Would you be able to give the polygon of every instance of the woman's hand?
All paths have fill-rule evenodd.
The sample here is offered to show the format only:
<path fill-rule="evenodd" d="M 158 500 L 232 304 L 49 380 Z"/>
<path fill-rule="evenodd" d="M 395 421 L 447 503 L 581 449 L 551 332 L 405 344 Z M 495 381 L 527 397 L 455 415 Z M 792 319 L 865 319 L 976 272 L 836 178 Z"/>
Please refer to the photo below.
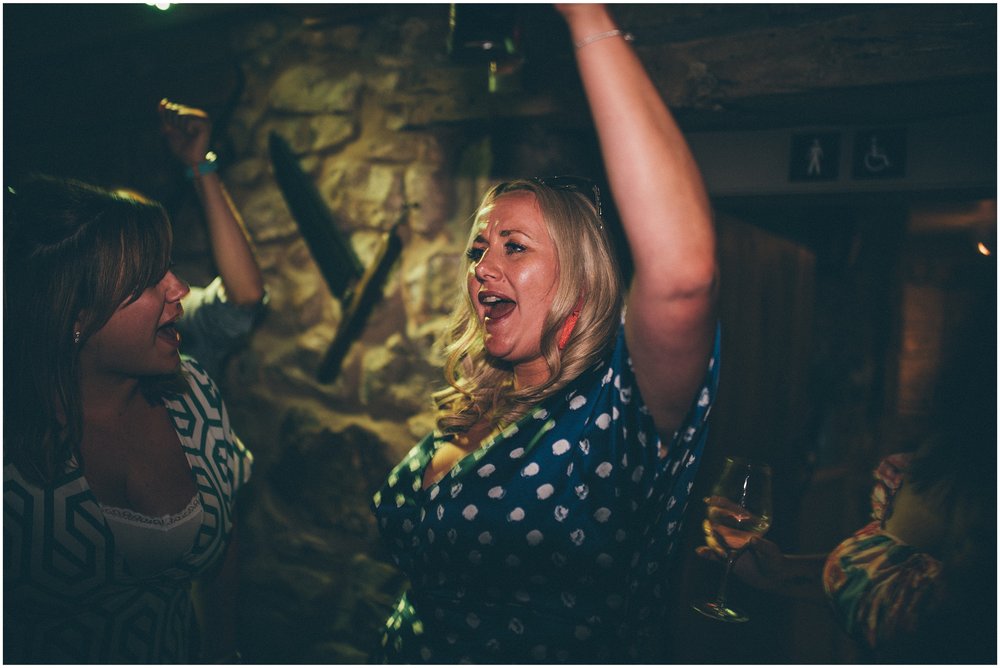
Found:
<path fill-rule="evenodd" d="M 159 104 L 158 110 L 161 121 L 161 130 L 172 153 L 185 165 L 197 165 L 203 161 L 208 150 L 212 127 L 211 121 L 206 111 L 172 102 L 164 98 Z"/>
<path fill-rule="evenodd" d="M 735 561 L 732 573 L 743 582 L 757 589 L 768 591 L 777 589 L 786 576 L 786 557 L 774 542 L 755 536 L 748 542 Z M 706 519 L 703 523 L 706 545 L 697 547 L 695 551 L 698 556 L 715 562 L 724 562 L 727 554 L 723 537 L 716 533 L 711 523 Z"/>
<path fill-rule="evenodd" d="M 740 581 L 754 588 L 806 601 L 825 602 L 826 598 L 822 584 L 822 571 L 827 554 L 785 555 L 776 543 L 759 537 L 754 537 L 748 542 L 735 561 L 732 572 Z M 710 522 L 706 519 L 703 523 L 706 545 L 695 548 L 696 555 L 708 560 L 724 563 L 728 555 L 721 536 L 714 531 Z"/>

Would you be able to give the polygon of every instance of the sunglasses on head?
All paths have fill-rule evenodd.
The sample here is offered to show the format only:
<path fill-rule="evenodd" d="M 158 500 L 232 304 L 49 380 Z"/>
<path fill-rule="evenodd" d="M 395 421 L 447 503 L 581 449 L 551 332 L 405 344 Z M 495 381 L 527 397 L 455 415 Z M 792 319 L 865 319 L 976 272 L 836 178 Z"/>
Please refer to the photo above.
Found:
<path fill-rule="evenodd" d="M 545 177 L 533 177 L 531 180 L 547 187 L 558 190 L 564 190 L 581 194 L 591 202 L 603 224 L 601 201 L 599 188 L 595 182 L 585 177 L 565 175 Z"/>

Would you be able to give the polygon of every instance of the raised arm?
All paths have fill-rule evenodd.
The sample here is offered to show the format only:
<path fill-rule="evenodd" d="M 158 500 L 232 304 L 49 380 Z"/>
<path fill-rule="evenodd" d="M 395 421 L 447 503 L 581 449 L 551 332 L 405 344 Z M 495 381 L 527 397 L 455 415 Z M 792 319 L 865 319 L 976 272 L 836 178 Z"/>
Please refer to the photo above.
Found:
<path fill-rule="evenodd" d="M 202 110 L 164 100 L 159 105 L 162 131 L 173 154 L 186 166 L 192 169 L 195 175 L 193 181 L 207 221 L 213 258 L 220 274 L 228 300 L 237 305 L 252 305 L 260 302 L 264 294 L 264 282 L 242 218 L 216 172 L 202 173 L 197 168 L 205 159 L 211 135 L 211 122 L 209 116 Z"/>
<path fill-rule="evenodd" d="M 632 254 L 635 271 L 627 302 L 626 335 L 641 391 L 662 435 L 669 436 L 681 423 L 703 378 L 713 340 L 715 295 L 717 274 L 715 232 L 708 198 L 698 168 L 676 123 L 631 46 L 619 35 L 604 36 L 617 28 L 605 5 L 556 5 L 566 20 L 576 48 L 577 62 L 597 132 L 610 186 Z"/>

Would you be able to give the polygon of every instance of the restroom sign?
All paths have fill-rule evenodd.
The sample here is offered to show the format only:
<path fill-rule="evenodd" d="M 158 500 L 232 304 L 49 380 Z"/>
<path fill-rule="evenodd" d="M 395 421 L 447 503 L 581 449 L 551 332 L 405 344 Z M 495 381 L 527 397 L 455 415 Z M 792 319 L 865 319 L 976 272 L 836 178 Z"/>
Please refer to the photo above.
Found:
<path fill-rule="evenodd" d="M 856 134 L 853 149 L 853 176 L 857 179 L 870 179 L 899 178 L 905 176 L 906 158 L 906 137 L 905 128 L 864 129 Z"/>
<path fill-rule="evenodd" d="M 835 180 L 839 174 L 840 151 L 840 135 L 836 132 L 816 132 L 814 133 L 799 133 L 792 136 L 791 149 L 789 165 L 789 180 L 794 181 L 824 181 Z"/>

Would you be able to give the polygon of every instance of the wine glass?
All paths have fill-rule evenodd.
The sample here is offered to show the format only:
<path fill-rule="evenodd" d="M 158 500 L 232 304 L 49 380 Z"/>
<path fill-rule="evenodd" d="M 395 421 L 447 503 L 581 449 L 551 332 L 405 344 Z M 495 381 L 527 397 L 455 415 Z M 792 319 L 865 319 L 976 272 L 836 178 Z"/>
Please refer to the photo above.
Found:
<path fill-rule="evenodd" d="M 724 574 L 715 599 L 693 603 L 693 609 L 712 619 L 729 622 L 748 622 L 748 615 L 726 603 L 726 591 L 728 579 L 733 566 L 740 553 L 753 537 L 764 535 L 771 525 L 772 517 L 771 486 L 771 470 L 768 465 L 754 462 L 740 457 L 727 457 L 721 474 L 713 487 L 708 501 L 707 517 L 714 534 L 727 552 Z"/>

